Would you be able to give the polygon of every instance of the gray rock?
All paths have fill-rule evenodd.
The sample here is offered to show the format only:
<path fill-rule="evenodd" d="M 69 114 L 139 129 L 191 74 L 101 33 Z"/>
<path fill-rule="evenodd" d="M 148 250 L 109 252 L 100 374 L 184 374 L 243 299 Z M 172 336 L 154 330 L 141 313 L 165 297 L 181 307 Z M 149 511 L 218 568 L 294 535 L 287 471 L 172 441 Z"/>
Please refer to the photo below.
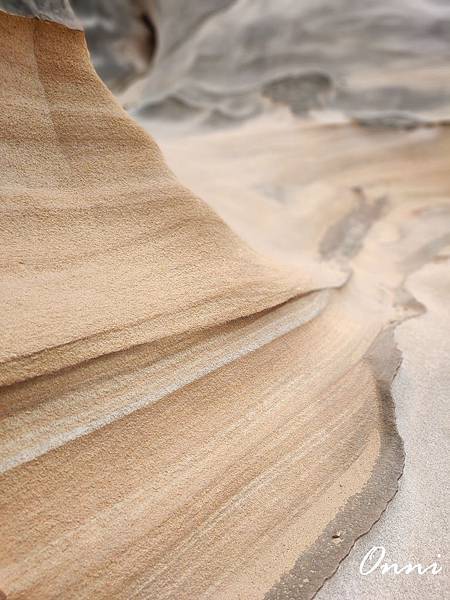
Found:
<path fill-rule="evenodd" d="M 21 16 L 34 17 L 44 20 L 54 21 L 72 28 L 81 29 L 82 25 L 75 15 L 71 7 L 69 0 L 0 0 L 0 10 Z"/>
<path fill-rule="evenodd" d="M 138 118 L 160 120 L 191 119 L 195 114 L 195 122 L 220 124 L 250 117 L 275 104 L 286 104 L 295 113 L 304 115 L 313 110 L 332 109 L 368 123 L 401 125 L 404 121 L 420 123 L 432 113 L 447 118 L 450 104 L 450 3 L 445 0 L 276 0 L 213 0 L 190 2 L 182 0 L 72 0 L 72 5 L 84 26 L 94 64 L 101 77 Z M 73 21 L 67 0 L 0 0 L 4 9 L 69 23 Z"/>
<path fill-rule="evenodd" d="M 108 86 L 117 93 L 126 89 L 128 85 L 137 79 L 149 73 L 156 44 L 156 33 L 150 11 L 150 2 L 134 0 L 129 1 L 119 0 L 71 0 L 73 8 L 83 23 L 90 52 L 96 70 Z"/>

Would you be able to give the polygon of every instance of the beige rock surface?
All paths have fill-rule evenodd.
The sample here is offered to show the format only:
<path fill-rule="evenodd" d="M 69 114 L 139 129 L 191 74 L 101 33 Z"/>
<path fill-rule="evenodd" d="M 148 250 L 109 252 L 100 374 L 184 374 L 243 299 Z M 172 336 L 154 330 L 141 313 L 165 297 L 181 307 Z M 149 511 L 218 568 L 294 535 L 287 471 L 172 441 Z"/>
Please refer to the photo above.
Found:
<path fill-rule="evenodd" d="M 311 598 L 360 536 L 376 521 L 395 492 L 403 464 L 402 444 L 395 427 L 390 385 L 400 359 L 393 343 L 393 325 L 417 312 L 417 305 L 403 288 L 405 277 L 447 245 L 450 220 L 448 158 L 450 135 L 446 127 L 404 132 L 375 132 L 352 126 L 329 127 L 302 123 L 285 113 L 249 123 L 244 129 L 161 141 L 170 167 L 195 193 L 180 185 L 152 139 L 122 111 L 92 70 L 81 33 L 51 24 L 0 14 L 4 85 L 1 90 L 0 134 L 2 259 L 0 278 L 1 321 L 0 392 L 1 519 L 0 586 L 9 599 L 98 598 Z"/>

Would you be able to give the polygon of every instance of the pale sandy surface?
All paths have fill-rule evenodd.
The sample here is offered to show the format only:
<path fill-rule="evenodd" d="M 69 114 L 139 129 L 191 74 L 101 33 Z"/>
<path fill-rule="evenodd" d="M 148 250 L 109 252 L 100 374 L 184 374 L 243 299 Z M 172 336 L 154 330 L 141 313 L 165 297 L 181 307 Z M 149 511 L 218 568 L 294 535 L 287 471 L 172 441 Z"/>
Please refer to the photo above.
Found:
<path fill-rule="evenodd" d="M 409 278 L 408 287 L 427 308 L 426 314 L 403 324 L 397 328 L 396 338 L 403 355 L 403 362 L 393 388 L 398 428 L 404 440 L 406 455 L 405 467 L 398 493 L 380 520 L 369 533 L 358 541 L 335 575 L 315 597 L 319 600 L 371 600 L 375 598 L 394 600 L 440 600 L 448 597 L 450 589 L 448 553 L 449 545 L 449 516 L 448 511 L 450 454 L 449 450 L 450 328 L 448 305 L 450 294 L 450 272 L 448 259 L 428 265 Z M 386 560 L 403 565 L 409 562 L 427 565 L 437 560 L 443 567 L 442 573 L 435 575 L 383 575 L 378 572 L 362 577 L 359 572 L 360 561 L 371 547 L 381 545 L 386 548 Z"/>
<path fill-rule="evenodd" d="M 417 599 L 435 600 L 447 597 L 449 592 L 448 567 L 448 507 L 450 326 L 448 307 L 450 293 L 449 262 L 445 258 L 450 229 L 445 201 L 448 183 L 438 192 L 436 176 L 428 177 L 426 165 L 434 144 L 446 131 L 431 130 L 397 134 L 387 131 L 375 133 L 372 138 L 370 132 L 350 132 L 345 128 L 329 134 L 335 147 L 341 149 L 341 157 L 334 155 L 332 147 L 326 146 L 327 128 L 314 132 L 303 131 L 298 142 L 304 165 L 295 172 L 289 168 L 295 135 L 291 129 L 277 135 L 276 151 L 285 158 L 272 167 L 269 157 L 274 148 L 256 144 L 258 126 L 241 136 L 231 133 L 213 136 L 208 160 L 212 165 L 220 154 L 223 160 L 214 177 L 201 176 L 186 154 L 181 162 L 182 145 L 174 141 L 167 144 L 169 157 L 195 186 L 208 188 L 210 198 L 230 221 L 251 222 L 250 211 L 268 211 L 272 218 L 258 218 L 267 228 L 265 239 L 277 239 L 282 253 L 291 251 L 276 234 L 284 212 L 291 215 L 290 227 L 299 227 L 304 244 L 309 232 L 302 227 L 301 196 L 307 202 L 322 195 L 331 200 L 339 189 L 341 203 L 345 201 L 345 185 L 353 180 L 371 197 L 385 197 L 385 211 L 373 216 L 379 220 L 366 236 L 359 260 L 367 269 L 372 265 L 368 254 L 373 244 L 379 245 L 377 253 L 395 249 L 394 254 L 371 266 L 384 279 L 393 263 L 403 262 L 407 280 L 406 289 L 426 307 L 427 313 L 402 323 L 396 330 L 396 339 L 404 360 L 394 385 L 395 410 L 399 429 L 405 443 L 406 463 L 399 493 L 370 533 L 360 539 L 334 576 L 316 596 L 321 599 Z M 367 577 L 360 576 L 358 569 L 362 557 L 374 544 L 386 547 L 386 560 L 404 565 L 409 562 L 427 565 L 436 560 L 443 565 L 443 573 L 436 576 L 402 575 L 398 576 L 373 574 Z M 248 164 L 231 184 L 245 186 L 248 211 L 243 205 L 233 208 L 220 192 L 220 176 L 231 171 L 240 159 Z M 422 165 L 410 170 L 416 152 L 423 157 Z M 324 138 L 322 152 L 315 144 L 315 134 Z M 279 178 L 272 186 L 257 181 Z M 379 154 L 376 149 L 378 144 L 385 145 L 385 155 Z M 255 244 L 260 240 L 260 230 L 254 228 Z M 372 152 L 372 158 L 364 162 L 364 152 Z M 404 196 L 404 209 L 396 203 Z M 435 256 L 436 260 L 425 266 L 419 267 Z M 443 152 L 443 175 L 447 159 Z M 306 151 L 313 146 L 313 158 Z M 289 183 L 279 175 L 288 174 Z M 421 200 L 417 192 L 421 187 L 423 195 Z M 267 198 L 277 199 L 271 206 Z M 314 222 L 308 214 L 310 229 Z M 292 210 L 298 197 L 297 211 Z M 397 179 L 395 170 L 403 175 Z M 432 197 L 437 199 L 433 208 Z"/>

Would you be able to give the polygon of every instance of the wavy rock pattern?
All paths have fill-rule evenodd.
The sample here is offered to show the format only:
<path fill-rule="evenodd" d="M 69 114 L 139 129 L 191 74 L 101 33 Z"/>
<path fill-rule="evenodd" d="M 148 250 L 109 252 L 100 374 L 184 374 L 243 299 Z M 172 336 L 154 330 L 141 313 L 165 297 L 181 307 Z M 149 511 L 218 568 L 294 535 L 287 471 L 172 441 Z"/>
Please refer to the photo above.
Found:
<path fill-rule="evenodd" d="M 402 289 L 405 276 L 447 244 L 450 219 L 447 129 L 373 133 L 354 126 L 326 127 L 302 123 L 282 112 L 278 122 L 263 118 L 238 131 L 197 135 L 165 143 L 168 163 L 199 196 L 179 184 L 153 141 L 119 106 L 92 69 L 82 33 L 52 23 L 0 14 L 0 59 L 5 78 L 0 94 L 1 240 L 0 429 L 2 544 L 0 552 L 0 581 L 7 598 L 187 598 L 310 598 L 333 572 L 359 536 L 373 524 L 395 492 L 404 454 L 394 421 L 389 387 L 400 360 L 392 341 L 392 325 L 417 312 L 417 306 Z"/>
<path fill-rule="evenodd" d="M 94 65 L 101 76 L 138 118 L 153 124 L 180 122 L 215 125 L 248 118 L 271 108 L 274 103 L 287 105 L 296 114 L 335 111 L 370 124 L 403 127 L 426 121 L 449 119 L 450 6 L 441 0 L 384 0 L 379 2 L 271 0 L 213 0 L 189 3 L 173 0 L 70 0 L 79 20 L 74 19 L 68 0 L 0 0 L 0 9 L 55 20 L 76 28 L 84 26 Z"/>
<path fill-rule="evenodd" d="M 179 0 L 151 0 L 125 3 L 73 0 L 73 6 L 84 22 L 96 65 L 108 84 L 120 86 L 124 48 L 133 50 L 144 31 L 143 20 L 154 25 L 147 29 L 149 42 L 156 30 L 157 47 L 153 60 L 144 52 L 136 59 L 134 72 L 143 77 L 121 97 L 143 119 L 185 120 L 213 124 L 247 118 L 267 109 L 273 102 L 288 105 L 295 114 L 326 110 L 339 111 L 358 119 L 404 126 L 405 122 L 447 118 L 450 99 L 449 75 L 450 41 L 450 5 L 439 0 L 381 0 L 377 2 L 346 0 L 307 0 L 214 0 L 186 3 Z M 121 45 L 111 51 L 111 44 L 98 46 L 95 35 L 106 28 L 119 39 Z M 143 73 L 147 55 L 147 74 Z"/>

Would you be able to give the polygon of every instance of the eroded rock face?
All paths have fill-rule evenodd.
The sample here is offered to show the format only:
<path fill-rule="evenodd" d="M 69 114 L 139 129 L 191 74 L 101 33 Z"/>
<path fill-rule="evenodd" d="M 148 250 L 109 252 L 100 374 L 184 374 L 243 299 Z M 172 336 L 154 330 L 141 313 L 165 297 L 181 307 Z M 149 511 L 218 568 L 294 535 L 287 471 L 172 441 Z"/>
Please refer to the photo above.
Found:
<path fill-rule="evenodd" d="M 117 93 L 122 91 L 135 80 L 149 73 L 155 49 L 156 39 L 155 29 L 150 14 L 150 2 L 143 0 L 135 0 L 128 2 L 121 0 L 72 0 L 72 6 L 83 23 L 92 59 L 98 73 L 109 87 Z"/>
<path fill-rule="evenodd" d="M 194 110 L 206 118 L 240 119 L 251 116 L 263 110 L 268 101 L 287 104 L 298 114 L 317 109 L 334 109 L 364 118 L 382 114 L 392 123 L 397 115 L 421 115 L 439 112 L 450 103 L 449 70 L 447 66 L 450 55 L 450 5 L 439 1 L 392 0 L 373 3 L 344 0 L 337 1 L 259 0 L 216 0 L 206 3 L 188 3 L 177 0 L 157 0 L 144 3 L 157 31 L 158 45 L 153 63 L 143 82 L 131 89 L 124 99 L 141 117 L 189 114 Z M 110 21 L 121 31 L 123 20 L 110 11 Z M 97 14 L 100 3 L 90 3 L 90 10 Z M 137 3 L 129 3 L 128 14 L 133 12 Z M 95 52 L 105 53 L 110 51 L 98 47 Z M 75 9 L 80 2 L 75 0 Z"/>
<path fill-rule="evenodd" d="M 44 20 L 49 20 L 54 21 L 75 29 L 81 29 L 82 25 L 75 15 L 70 4 L 69 0 L 0 0 L 0 10 L 21 16 L 34 17 Z"/>
<path fill-rule="evenodd" d="M 312 110 L 333 109 L 361 119 L 403 126 L 406 114 L 408 119 L 446 117 L 450 98 L 450 5 L 442 0 L 381 0 L 377 2 L 356 2 L 352 0 L 210 0 L 206 2 L 186 2 L 176 0 L 72 0 L 73 9 L 83 23 L 95 67 L 108 86 L 121 97 L 123 103 L 142 119 L 166 120 L 193 119 L 211 123 L 247 118 L 259 113 L 274 103 L 288 105 L 295 114 L 305 114 Z M 31 1 L 1 0 L 0 5 L 10 9 L 70 23 L 68 1 L 40 0 Z"/>
<path fill-rule="evenodd" d="M 0 489 L 3 523 L 0 551 L 1 598 L 173 598 L 188 600 L 199 597 L 310 600 L 356 541 L 376 521 L 395 492 L 403 464 L 403 448 L 395 426 L 390 387 L 399 362 L 391 327 L 418 311 L 404 286 L 405 276 L 438 253 L 439 262 L 447 261 L 450 226 L 448 160 L 450 149 L 449 127 L 374 133 L 349 124 L 338 127 L 307 123 L 288 114 L 252 121 L 248 126 L 165 141 L 168 169 L 154 141 L 124 113 L 92 69 L 82 33 L 50 23 L 0 13 L 0 141 L 2 269 L 0 275 L 0 351 Z M 408 351 L 418 355 L 414 374 L 433 360 L 433 379 L 440 382 L 447 357 L 439 335 L 444 330 L 439 315 L 412 341 Z M 442 272 L 432 270 L 424 300 L 442 312 L 446 307 Z M 318 89 L 326 99 L 332 95 L 334 79 L 317 71 L 304 90 L 304 102 Z M 270 93 L 300 102 L 292 77 L 288 84 L 268 82 Z M 175 114 L 184 101 L 161 88 L 161 115 L 169 101 Z M 428 408 L 425 379 L 418 377 L 416 405 Z M 200 197 L 177 182 L 173 169 Z M 443 467 L 427 484 L 440 480 Z"/>

